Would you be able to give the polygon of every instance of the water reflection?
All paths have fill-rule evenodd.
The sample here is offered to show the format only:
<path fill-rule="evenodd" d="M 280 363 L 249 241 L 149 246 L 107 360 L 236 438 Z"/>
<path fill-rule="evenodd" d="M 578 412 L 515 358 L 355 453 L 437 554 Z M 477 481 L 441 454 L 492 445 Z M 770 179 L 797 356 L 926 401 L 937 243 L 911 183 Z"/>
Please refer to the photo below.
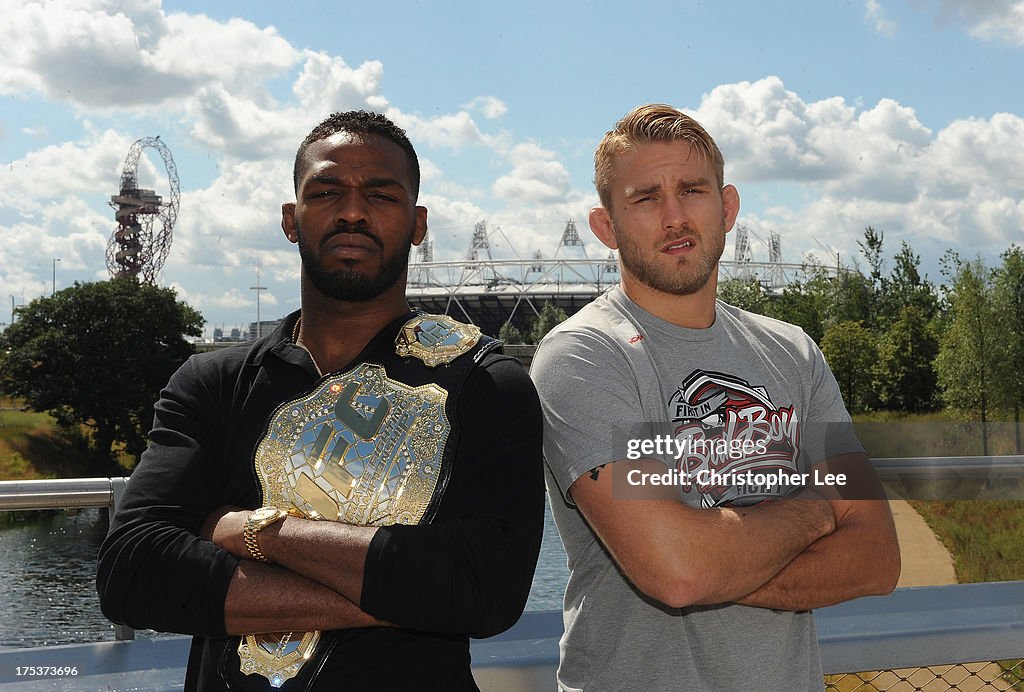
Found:
<path fill-rule="evenodd" d="M 94 585 L 95 557 L 107 527 L 105 510 L 84 509 L 39 514 L 0 530 L 0 600 L 5 606 L 0 617 L 0 646 L 23 646 L 94 641 L 113 638 L 111 625 L 101 616 Z"/>

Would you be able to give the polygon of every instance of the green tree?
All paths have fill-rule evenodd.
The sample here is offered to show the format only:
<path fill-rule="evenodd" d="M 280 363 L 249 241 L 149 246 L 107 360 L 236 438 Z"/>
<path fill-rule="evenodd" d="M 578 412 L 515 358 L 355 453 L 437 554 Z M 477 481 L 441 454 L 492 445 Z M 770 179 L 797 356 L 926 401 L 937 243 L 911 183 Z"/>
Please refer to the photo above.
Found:
<path fill-rule="evenodd" d="M 816 343 L 820 343 L 825 331 L 826 304 L 832 299 L 831 280 L 820 267 L 810 267 L 805 275 L 795 280 L 785 287 L 780 294 L 770 296 L 765 306 L 763 314 L 801 327 Z"/>
<path fill-rule="evenodd" d="M 993 284 L 993 302 L 998 332 L 997 345 L 998 355 L 996 362 L 998 373 L 996 380 L 996 395 L 999 405 L 1013 412 L 1013 418 L 1016 425 L 1017 451 L 1021 451 L 1021 411 L 1024 406 L 1024 250 L 1015 244 L 1001 255 L 1002 264 L 995 272 Z"/>
<path fill-rule="evenodd" d="M 868 277 L 861 276 L 864 280 L 863 284 L 867 291 L 869 299 L 866 312 L 867 324 L 872 327 L 877 326 L 879 314 L 885 307 L 884 303 L 889 291 L 889 281 L 885 273 L 885 265 L 883 257 L 884 233 L 869 226 L 865 228 L 864 241 L 858 241 L 861 252 L 868 264 L 870 269 Z M 846 319 L 857 319 L 848 315 Z"/>
<path fill-rule="evenodd" d="M 877 393 L 882 407 L 891 410 L 918 412 L 932 409 L 935 405 L 937 381 L 934 364 L 939 348 L 938 338 L 929 319 L 920 306 L 911 304 L 903 306 L 889 328 L 880 334 L 878 356 L 874 369 Z"/>
<path fill-rule="evenodd" d="M 557 307 L 553 302 L 546 302 L 543 306 L 541 311 L 534 320 L 530 332 L 530 343 L 539 343 L 548 332 L 567 318 L 567 314 L 564 309 Z"/>
<path fill-rule="evenodd" d="M 510 322 L 507 322 L 500 327 L 498 338 L 506 344 L 521 344 L 525 343 L 523 334 L 517 327 Z"/>
<path fill-rule="evenodd" d="M 992 300 L 992 290 L 990 273 L 980 260 L 965 262 L 952 253 L 946 259 L 945 265 L 947 272 L 956 271 L 947 290 L 949 313 L 948 325 L 940 340 L 940 348 L 936 363 L 939 384 L 946 404 L 957 409 L 978 412 L 982 423 L 983 454 L 988 454 L 987 423 L 993 403 L 993 383 L 997 370 L 999 328 Z"/>
<path fill-rule="evenodd" d="M 900 317 L 900 309 L 905 306 L 914 306 L 926 320 L 931 321 L 938 313 L 938 299 L 934 285 L 928 280 L 927 276 L 922 277 L 919 272 L 920 258 L 904 240 L 899 251 L 894 257 L 892 277 L 887 286 L 887 294 L 882 300 L 883 312 L 882 325 L 887 324 Z"/>
<path fill-rule="evenodd" d="M 728 304 L 753 313 L 764 314 L 768 300 L 767 291 L 761 283 L 755 279 L 730 278 L 719 283 L 717 287 L 717 294 L 718 298 Z"/>
<path fill-rule="evenodd" d="M 860 322 L 870 328 L 877 326 L 875 307 L 876 293 L 869 280 L 858 269 L 841 271 L 838 276 L 831 282 L 832 300 L 826 302 L 826 324 L 837 324 L 841 322 Z"/>
<path fill-rule="evenodd" d="M 851 412 L 866 410 L 875 398 L 872 389 L 872 367 L 876 359 L 877 348 L 873 333 L 857 321 L 844 320 L 836 323 L 827 328 L 821 342 L 821 349 L 838 383 L 845 402 Z"/>
<path fill-rule="evenodd" d="M 200 336 L 203 316 L 183 302 L 178 302 L 173 290 L 142 283 L 127 277 L 104 282 L 77 284 L 50 297 L 36 300 L 20 310 L 18 320 L 0 335 L 0 381 L 4 390 L 23 399 L 36 411 L 50 411 L 62 425 L 84 424 L 92 429 L 92 445 L 107 471 L 112 470 L 113 446 L 120 441 L 128 454 L 137 457 L 146 446 L 145 436 L 152 421 L 152 407 L 168 378 L 193 351 L 183 336 Z"/>

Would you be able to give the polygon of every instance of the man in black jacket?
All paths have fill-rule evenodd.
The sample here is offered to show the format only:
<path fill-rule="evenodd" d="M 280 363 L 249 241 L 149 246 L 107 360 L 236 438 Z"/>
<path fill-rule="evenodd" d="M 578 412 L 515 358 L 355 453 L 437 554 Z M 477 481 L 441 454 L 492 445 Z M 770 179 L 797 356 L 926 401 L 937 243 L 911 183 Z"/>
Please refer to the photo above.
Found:
<path fill-rule="evenodd" d="M 282 229 L 301 254 L 301 311 L 290 315 L 275 332 L 250 345 L 192 357 L 172 378 L 158 403 L 150 444 L 132 478 L 99 557 L 97 585 L 104 614 L 117 623 L 194 635 L 185 685 L 191 689 L 411 689 L 476 689 L 469 667 L 468 637 L 493 635 L 513 625 L 525 605 L 539 548 L 543 513 L 540 409 L 526 372 L 473 326 L 411 311 L 404 295 L 409 251 L 425 237 L 427 210 L 417 204 L 420 166 L 404 132 L 376 113 L 336 113 L 315 128 L 298 149 L 294 174 L 296 201 L 282 205 Z"/>

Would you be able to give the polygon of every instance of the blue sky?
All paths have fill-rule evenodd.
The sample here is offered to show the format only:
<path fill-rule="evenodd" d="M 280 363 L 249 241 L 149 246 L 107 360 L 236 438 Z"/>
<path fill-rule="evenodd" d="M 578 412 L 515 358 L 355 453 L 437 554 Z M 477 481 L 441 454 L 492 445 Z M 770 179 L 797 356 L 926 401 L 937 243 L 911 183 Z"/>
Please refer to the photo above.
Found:
<path fill-rule="evenodd" d="M 992 262 L 1013 242 L 1024 243 L 1024 95 L 1024 0 L 856 0 L 822 3 L 650 2 L 636 8 L 609 2 L 518 3 L 418 2 L 340 6 L 323 3 L 0 0 L 0 299 L 19 303 L 49 291 L 54 257 L 58 287 L 107 277 L 103 253 L 115 222 L 106 201 L 116 190 L 124 156 L 135 139 L 159 134 L 174 154 L 182 185 L 181 211 L 161 284 L 173 286 L 214 325 L 237 326 L 255 319 L 255 266 L 262 266 L 262 316 L 276 317 L 298 307 L 298 257 L 279 231 L 279 205 L 291 195 L 289 171 L 295 147 L 310 127 L 330 111 L 364 107 L 384 110 L 408 131 L 424 162 L 423 202 L 429 209 L 435 259 L 457 258 L 465 252 L 476 221 L 501 228 L 522 254 L 553 253 L 568 217 L 575 218 L 592 254 L 600 250 L 586 229 L 586 212 L 597 202 L 592 185 L 592 151 L 604 131 L 635 104 L 654 101 L 671 103 L 697 116 L 717 139 L 726 157 L 726 177 L 738 186 L 743 200 L 740 221 L 763 237 L 777 230 L 788 263 L 832 249 L 852 263 L 865 225 L 883 229 L 889 255 L 909 241 L 932 278 L 938 278 L 938 257 L 948 248 Z M 139 172 L 142 185 L 166 191 L 160 159 L 151 151 Z"/>

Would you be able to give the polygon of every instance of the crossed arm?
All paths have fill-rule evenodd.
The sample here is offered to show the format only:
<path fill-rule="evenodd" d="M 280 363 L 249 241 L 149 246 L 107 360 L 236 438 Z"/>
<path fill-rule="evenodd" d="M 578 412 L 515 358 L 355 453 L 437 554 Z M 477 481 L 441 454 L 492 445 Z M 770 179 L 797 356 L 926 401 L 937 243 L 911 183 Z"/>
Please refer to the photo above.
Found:
<path fill-rule="evenodd" d="M 607 464 L 577 479 L 570 488 L 575 503 L 625 575 L 645 594 L 671 607 L 732 602 L 784 610 L 806 610 L 864 595 L 889 593 L 899 575 L 899 556 L 891 515 L 885 501 L 826 499 L 813 495 L 746 508 L 695 509 L 669 496 L 626 500 L 612 493 L 614 476 L 634 469 L 654 473 L 665 472 L 663 463 L 645 459 Z M 864 454 L 842 456 L 827 462 L 830 468 L 871 469 Z"/>
<path fill-rule="evenodd" d="M 224 608 L 225 628 L 228 634 L 239 634 L 296 630 L 324 630 L 371 626 L 389 625 L 359 609 L 363 577 L 363 570 L 370 541 L 378 529 L 289 517 L 260 531 L 257 539 L 263 553 L 273 564 L 253 562 L 243 540 L 244 523 L 252 511 L 226 507 L 212 513 L 203 527 L 203 537 L 242 560 L 229 583 Z"/>

